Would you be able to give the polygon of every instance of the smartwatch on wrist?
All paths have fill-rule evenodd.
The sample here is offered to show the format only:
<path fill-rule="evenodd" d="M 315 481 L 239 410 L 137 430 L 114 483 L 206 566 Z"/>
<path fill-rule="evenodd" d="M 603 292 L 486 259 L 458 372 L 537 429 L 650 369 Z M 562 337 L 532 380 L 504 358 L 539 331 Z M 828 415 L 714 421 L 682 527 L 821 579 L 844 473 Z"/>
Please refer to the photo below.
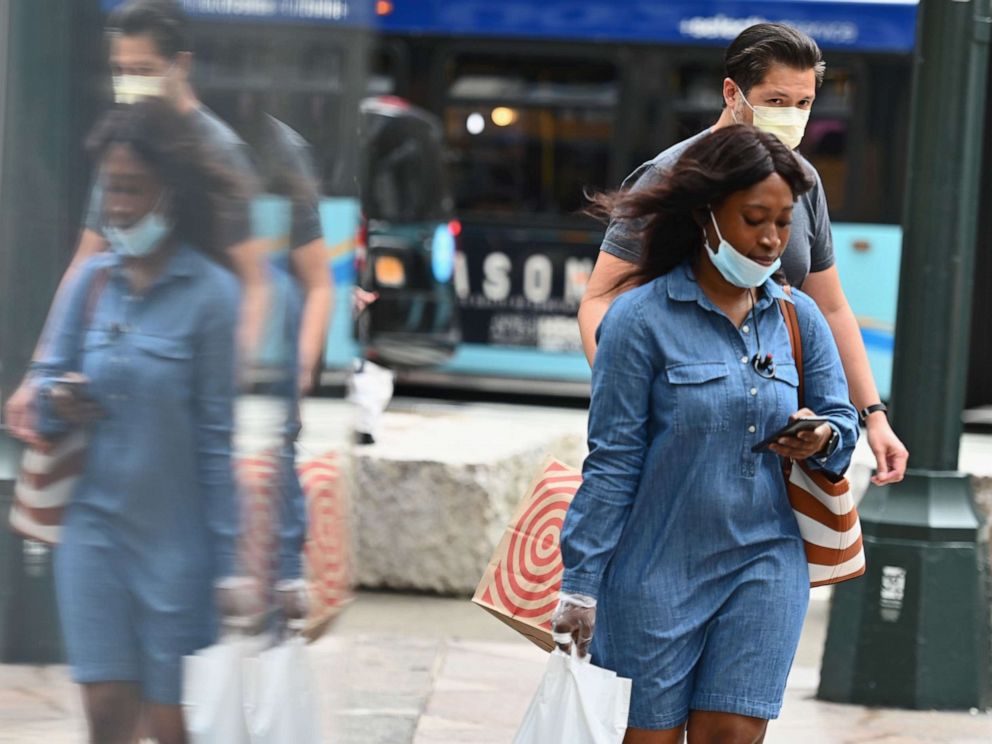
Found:
<path fill-rule="evenodd" d="M 887 412 L 887 406 L 883 403 L 880 402 L 869 406 L 859 411 L 859 418 L 863 426 L 870 415 L 876 412 Z"/>

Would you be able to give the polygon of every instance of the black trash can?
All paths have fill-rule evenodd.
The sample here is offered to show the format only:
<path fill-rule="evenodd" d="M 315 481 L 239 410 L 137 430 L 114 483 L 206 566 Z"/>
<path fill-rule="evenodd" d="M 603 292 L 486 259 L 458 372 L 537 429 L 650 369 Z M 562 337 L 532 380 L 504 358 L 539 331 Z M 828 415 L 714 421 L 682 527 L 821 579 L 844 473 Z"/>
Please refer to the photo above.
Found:
<path fill-rule="evenodd" d="M 50 664 L 63 662 L 64 654 L 56 604 L 53 571 L 53 554 L 50 547 L 37 541 L 23 539 L 8 528 L 7 521 L 13 496 L 15 478 L 20 460 L 21 446 L 0 429 L 0 663 Z"/>

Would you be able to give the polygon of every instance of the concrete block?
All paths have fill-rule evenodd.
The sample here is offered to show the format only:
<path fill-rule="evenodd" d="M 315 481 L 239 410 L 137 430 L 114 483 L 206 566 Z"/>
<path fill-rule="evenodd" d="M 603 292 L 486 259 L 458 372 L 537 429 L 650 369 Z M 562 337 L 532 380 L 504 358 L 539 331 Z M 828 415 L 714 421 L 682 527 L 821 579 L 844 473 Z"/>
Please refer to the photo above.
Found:
<path fill-rule="evenodd" d="M 545 459 L 552 455 L 567 463 L 580 465 L 585 454 L 585 412 L 467 406 L 454 409 L 386 412 L 380 439 L 374 445 L 354 447 L 352 469 L 357 579 L 360 586 L 424 591 L 467 596 L 472 594 L 515 508 Z"/>

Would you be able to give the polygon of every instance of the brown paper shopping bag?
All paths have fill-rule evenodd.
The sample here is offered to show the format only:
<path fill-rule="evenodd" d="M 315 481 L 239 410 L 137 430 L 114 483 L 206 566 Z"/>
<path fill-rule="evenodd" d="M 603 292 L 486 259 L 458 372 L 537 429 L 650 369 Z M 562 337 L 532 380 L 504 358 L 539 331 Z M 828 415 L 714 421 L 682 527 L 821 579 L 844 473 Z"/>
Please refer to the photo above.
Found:
<path fill-rule="evenodd" d="M 472 600 L 545 650 L 550 651 L 555 647 L 551 637 L 550 618 L 557 604 L 563 569 L 559 547 L 560 533 L 567 509 L 581 482 L 581 472 L 552 459 L 544 465 L 519 506 L 492 557 Z"/>
<path fill-rule="evenodd" d="M 352 598 L 354 581 L 350 550 L 349 505 L 345 479 L 341 477 L 338 457 L 333 451 L 297 464 L 297 469 L 307 506 L 307 533 L 304 551 L 304 565 L 310 600 L 310 609 L 303 632 L 304 637 L 311 641 L 321 636 Z M 270 586 L 274 579 L 277 550 L 276 530 L 279 493 L 279 456 L 269 450 L 241 458 L 237 462 L 238 479 L 242 494 L 243 524 L 239 549 L 243 568 L 263 586 Z"/>

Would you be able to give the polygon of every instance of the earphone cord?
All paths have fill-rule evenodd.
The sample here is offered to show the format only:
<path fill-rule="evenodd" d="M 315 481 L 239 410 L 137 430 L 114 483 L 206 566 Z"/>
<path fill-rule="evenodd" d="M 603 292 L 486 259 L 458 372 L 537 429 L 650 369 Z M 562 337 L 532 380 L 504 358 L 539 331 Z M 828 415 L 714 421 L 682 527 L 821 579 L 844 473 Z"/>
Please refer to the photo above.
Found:
<path fill-rule="evenodd" d="M 748 292 L 750 303 L 750 310 L 751 320 L 754 330 L 757 347 L 756 352 L 756 356 L 760 356 L 762 347 L 761 346 L 757 320 L 755 311 L 754 290 L 749 288 Z"/>
<path fill-rule="evenodd" d="M 772 363 L 770 356 L 761 357 L 762 347 L 760 340 L 757 317 L 756 317 L 754 296 L 753 291 L 749 289 L 751 323 L 754 328 L 754 332 L 757 348 L 753 361 L 753 365 L 755 369 L 759 374 L 763 373 L 770 368 Z"/>

